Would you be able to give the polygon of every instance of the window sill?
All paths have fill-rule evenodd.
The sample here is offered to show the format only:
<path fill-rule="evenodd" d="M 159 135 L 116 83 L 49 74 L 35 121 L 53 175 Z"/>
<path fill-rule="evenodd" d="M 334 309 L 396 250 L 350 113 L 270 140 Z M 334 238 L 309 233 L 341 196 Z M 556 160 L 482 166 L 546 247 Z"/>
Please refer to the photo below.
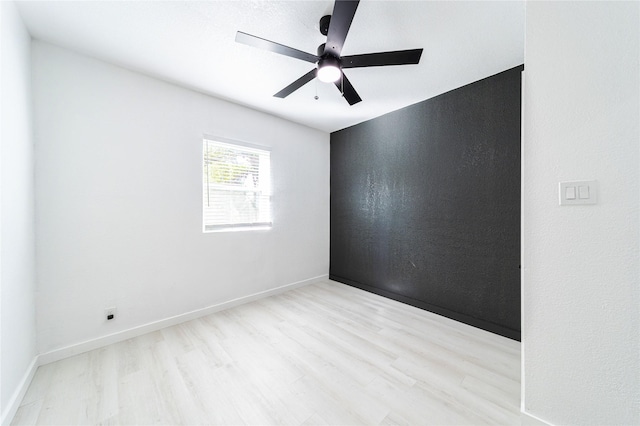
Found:
<path fill-rule="evenodd" d="M 218 227 L 211 229 L 203 229 L 203 233 L 210 233 L 233 232 L 258 231 L 267 231 L 272 229 L 272 224 L 266 224 L 264 225 L 260 225 L 250 226 L 252 225 L 244 226 L 227 226 L 229 227 L 224 226 Z"/>

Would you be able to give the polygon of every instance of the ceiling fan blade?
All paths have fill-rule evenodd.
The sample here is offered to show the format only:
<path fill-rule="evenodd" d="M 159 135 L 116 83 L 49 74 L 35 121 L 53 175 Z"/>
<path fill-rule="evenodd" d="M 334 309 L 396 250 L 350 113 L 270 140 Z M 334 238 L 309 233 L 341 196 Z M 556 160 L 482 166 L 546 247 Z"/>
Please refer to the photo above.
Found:
<path fill-rule="evenodd" d="M 423 49 L 411 49 L 413 50 L 408 50 L 385 52 L 347 56 L 342 57 L 341 60 L 342 68 L 354 68 L 361 67 L 382 66 L 395 65 L 418 64 L 420 60 Z"/>
<path fill-rule="evenodd" d="M 240 43 L 259 48 L 287 56 L 313 63 L 315 63 L 319 60 L 318 56 L 302 51 L 277 43 L 252 35 L 238 31 L 236 35 L 235 41 Z"/>
<path fill-rule="evenodd" d="M 292 93 L 316 77 L 317 69 L 315 68 L 310 71 L 286 87 L 274 95 L 273 97 L 284 98 Z"/>
<path fill-rule="evenodd" d="M 362 100 L 348 79 L 344 73 L 342 73 L 342 77 L 335 82 L 336 87 L 342 92 L 343 96 L 347 101 L 350 105 L 354 105 Z"/>
<path fill-rule="evenodd" d="M 327 35 L 327 40 L 325 46 L 324 54 L 330 54 L 336 57 L 340 57 L 341 52 L 348 32 L 359 3 L 359 1 L 347 0 L 336 0 L 331 18 Z"/>

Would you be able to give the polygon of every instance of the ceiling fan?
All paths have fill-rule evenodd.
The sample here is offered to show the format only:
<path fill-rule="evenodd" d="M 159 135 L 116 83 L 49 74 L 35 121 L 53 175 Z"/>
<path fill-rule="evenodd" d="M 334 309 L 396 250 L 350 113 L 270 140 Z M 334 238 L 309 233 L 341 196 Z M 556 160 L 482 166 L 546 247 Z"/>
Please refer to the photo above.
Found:
<path fill-rule="evenodd" d="M 241 43 L 316 64 L 318 66 L 302 76 L 274 95 L 275 97 L 284 98 L 303 86 L 316 77 L 323 82 L 333 82 L 350 105 L 354 105 L 362 100 L 344 73 L 342 69 L 364 67 L 414 64 L 418 65 L 423 49 L 415 49 L 344 56 L 340 56 L 348 32 L 360 0 L 336 0 L 332 15 L 323 16 L 320 21 L 320 33 L 327 36 L 327 41 L 319 46 L 315 55 L 239 31 L 237 32 L 235 41 Z"/>

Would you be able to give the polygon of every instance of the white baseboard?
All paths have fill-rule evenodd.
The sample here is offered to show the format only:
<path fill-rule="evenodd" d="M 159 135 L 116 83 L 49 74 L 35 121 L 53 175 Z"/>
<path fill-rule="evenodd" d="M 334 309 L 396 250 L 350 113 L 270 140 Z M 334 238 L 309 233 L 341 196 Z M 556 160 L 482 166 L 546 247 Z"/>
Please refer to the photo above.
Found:
<path fill-rule="evenodd" d="M 8 402 L 2 413 L 0 424 L 3 426 L 9 426 L 15 415 L 26 393 L 38 367 L 40 365 L 39 360 L 39 356 L 36 355 L 32 361 L 15 391 Z"/>
<path fill-rule="evenodd" d="M 532 414 L 526 412 L 522 410 L 521 413 L 521 425 L 526 426 L 552 426 L 552 424 L 547 422 Z"/>
<path fill-rule="evenodd" d="M 39 365 L 43 365 L 85 352 L 103 347 L 107 345 L 119 342 L 151 332 L 175 325 L 217 312 L 260 299 L 285 292 L 292 289 L 328 279 L 328 275 L 323 275 L 281 286 L 276 288 L 260 292 L 189 312 L 139 326 L 108 335 L 86 341 L 50 351 L 39 355 Z"/>

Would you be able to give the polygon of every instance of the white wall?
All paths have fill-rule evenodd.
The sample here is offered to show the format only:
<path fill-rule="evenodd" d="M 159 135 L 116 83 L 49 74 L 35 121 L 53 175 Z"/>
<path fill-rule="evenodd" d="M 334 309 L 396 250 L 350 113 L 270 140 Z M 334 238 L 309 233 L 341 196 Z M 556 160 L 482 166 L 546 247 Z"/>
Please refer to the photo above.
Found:
<path fill-rule="evenodd" d="M 30 38 L 13 3 L 0 1 L 1 29 L 1 82 L 0 89 L 1 117 L 0 168 L 1 172 L 0 209 L 0 321 L 1 325 L 0 336 L 1 347 L 0 360 L 0 404 L 3 423 L 11 416 L 20 393 L 27 381 L 36 356 L 36 333 L 34 304 L 35 284 L 33 145 L 31 121 L 30 46 Z"/>
<path fill-rule="evenodd" d="M 38 350 L 43 353 L 223 302 L 327 274 L 329 258 L 329 135 L 145 76 L 40 42 L 33 42 L 33 80 L 36 139 L 36 202 L 38 291 L 37 296 Z M 201 233 L 201 158 L 203 133 L 271 147 L 274 223 L 270 231 Z M 103 318 L 104 308 L 115 305 L 119 311 L 116 320 L 108 323 Z"/>
<path fill-rule="evenodd" d="M 640 424 L 640 299 L 639 295 L 640 137 L 640 77 L 639 54 L 640 2 L 527 2 L 525 59 L 523 237 L 523 312 L 523 407 L 525 411 L 553 424 Z M 598 205 L 593 206 L 558 206 L 558 181 L 598 179 L 600 188 Z"/>

